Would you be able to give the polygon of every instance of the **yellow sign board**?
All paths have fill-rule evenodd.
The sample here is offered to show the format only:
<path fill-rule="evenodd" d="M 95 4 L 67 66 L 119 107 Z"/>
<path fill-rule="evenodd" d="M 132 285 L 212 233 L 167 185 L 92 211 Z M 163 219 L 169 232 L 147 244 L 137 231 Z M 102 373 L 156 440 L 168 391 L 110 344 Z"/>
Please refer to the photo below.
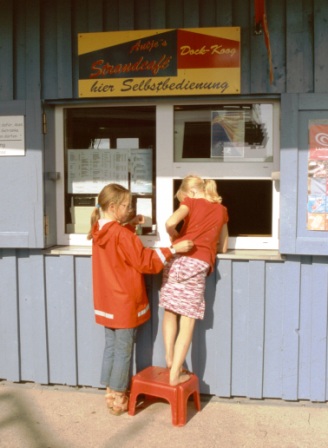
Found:
<path fill-rule="evenodd" d="M 79 34 L 78 39 L 79 71 L 79 97 L 83 98 L 98 97 L 125 97 L 205 95 L 240 94 L 240 28 L 234 26 L 228 28 L 208 28 L 186 29 L 152 30 L 127 31 Z"/>

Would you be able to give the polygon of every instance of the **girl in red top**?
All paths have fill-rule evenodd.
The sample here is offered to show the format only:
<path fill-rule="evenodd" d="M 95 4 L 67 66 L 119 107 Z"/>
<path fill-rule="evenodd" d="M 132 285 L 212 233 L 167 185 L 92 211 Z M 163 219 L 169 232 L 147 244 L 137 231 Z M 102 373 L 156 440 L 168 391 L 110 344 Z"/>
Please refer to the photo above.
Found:
<path fill-rule="evenodd" d="M 183 241 L 175 244 L 172 248 L 159 248 L 155 250 L 143 247 L 140 239 L 134 233 L 135 228 L 129 224 L 125 225 L 130 215 L 131 193 L 119 184 L 109 184 L 103 188 L 98 197 L 98 204 L 91 216 L 91 228 L 87 238 L 93 240 L 92 249 L 92 266 L 95 319 L 97 323 L 105 327 L 105 345 L 101 376 L 101 384 L 105 385 L 107 389 L 106 400 L 111 413 L 117 416 L 128 409 L 128 400 L 126 393 L 129 381 L 130 364 L 136 332 L 136 328 L 145 322 L 150 318 L 150 310 L 144 282 L 143 274 L 158 273 L 175 252 L 186 252 L 191 249 L 193 245 L 192 241 Z M 139 214 L 129 223 L 134 225 L 142 222 L 142 218 Z"/>
<path fill-rule="evenodd" d="M 180 202 L 180 206 L 166 222 L 166 228 L 172 242 L 176 243 L 184 239 L 190 239 L 194 242 L 194 246 L 187 256 L 175 256 L 164 268 L 162 285 L 159 305 L 164 308 L 163 333 L 167 365 L 170 370 L 170 385 L 176 385 L 187 380 L 191 377 L 182 368 L 191 343 L 195 323 L 196 319 L 203 319 L 205 307 L 204 297 L 206 276 L 213 271 L 216 256 L 216 252 L 226 252 L 228 243 L 228 215 L 227 210 L 221 203 L 221 199 L 217 193 L 216 184 L 213 180 L 204 180 L 197 176 L 187 176 L 182 182 L 176 196 Z M 179 234 L 176 227 L 183 220 L 183 225 Z"/>

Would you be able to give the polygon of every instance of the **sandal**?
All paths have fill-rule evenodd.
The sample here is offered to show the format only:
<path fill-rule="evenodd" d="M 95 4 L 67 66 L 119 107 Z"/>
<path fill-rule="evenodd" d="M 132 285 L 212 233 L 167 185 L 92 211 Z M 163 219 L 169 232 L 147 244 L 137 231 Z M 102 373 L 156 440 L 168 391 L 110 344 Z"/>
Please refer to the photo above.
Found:
<path fill-rule="evenodd" d="M 116 392 L 112 408 L 110 409 L 110 413 L 114 415 L 119 416 L 128 410 L 128 401 L 129 403 L 128 396 L 123 392 Z"/>
<path fill-rule="evenodd" d="M 106 393 L 105 397 L 108 409 L 112 409 L 115 398 L 115 392 L 108 387 L 107 386 Z"/>

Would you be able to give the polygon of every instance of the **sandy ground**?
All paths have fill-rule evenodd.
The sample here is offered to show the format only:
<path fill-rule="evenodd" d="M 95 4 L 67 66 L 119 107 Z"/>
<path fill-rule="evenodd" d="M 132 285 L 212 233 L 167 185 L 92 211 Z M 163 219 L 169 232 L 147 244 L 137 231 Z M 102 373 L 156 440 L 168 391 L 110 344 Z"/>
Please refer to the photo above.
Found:
<path fill-rule="evenodd" d="M 161 448 L 189 447 L 252 448 L 262 447 L 293 448 L 328 448 L 328 406 L 324 404 L 313 404 L 307 402 L 289 403 L 278 400 L 266 400 L 262 401 L 242 399 L 220 399 L 216 397 L 202 397 L 202 410 L 197 412 L 192 401 L 188 402 L 188 420 L 186 425 L 182 427 L 173 426 L 171 422 L 171 411 L 169 403 L 159 400 L 145 403 L 140 406 L 135 416 L 124 414 L 119 417 L 110 415 L 106 409 L 103 390 L 88 388 L 74 388 L 63 386 L 43 386 L 32 383 L 20 384 L 0 381 L 0 448 L 131 448 L 143 446 Z"/>

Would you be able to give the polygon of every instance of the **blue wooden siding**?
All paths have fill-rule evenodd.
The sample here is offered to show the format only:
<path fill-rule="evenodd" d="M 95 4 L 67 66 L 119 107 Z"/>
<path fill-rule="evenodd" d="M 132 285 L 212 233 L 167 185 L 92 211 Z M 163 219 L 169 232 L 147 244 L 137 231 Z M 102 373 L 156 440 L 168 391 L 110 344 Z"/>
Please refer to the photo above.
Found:
<path fill-rule="evenodd" d="M 231 26 L 241 26 L 241 95 L 281 96 L 282 125 L 281 130 L 282 145 L 281 210 L 288 210 L 281 235 L 282 252 L 297 253 L 301 246 L 297 240 L 298 163 L 299 111 L 309 108 L 328 109 L 328 87 L 327 30 L 328 8 L 326 0 L 281 0 L 266 1 L 275 80 L 270 86 L 268 58 L 263 35 L 254 35 L 254 8 L 251 0 L 0 0 L 0 115 L 24 115 L 26 119 L 26 156 L 21 158 L 0 158 L 0 379 L 99 387 L 99 374 L 104 340 L 102 328 L 94 323 L 91 284 L 91 258 L 86 256 L 52 256 L 43 254 L 40 249 L 56 243 L 55 183 L 50 176 L 55 170 L 55 132 L 50 101 L 65 103 L 78 101 L 77 85 L 78 77 L 77 33 L 141 29 Z M 281 261 L 219 259 L 215 273 L 208 278 L 206 295 L 207 307 L 205 320 L 197 323 L 191 352 L 188 356 L 188 366 L 199 375 L 202 393 L 215 394 L 222 397 L 243 396 L 254 398 L 308 399 L 314 401 L 327 401 L 328 380 L 327 325 L 328 256 L 309 256 L 298 253 Z M 139 332 L 134 357 L 134 369 L 138 370 L 151 364 L 164 365 L 164 348 L 161 334 L 162 310 L 158 308 L 158 295 L 161 279 L 160 275 L 146 278 L 152 308 L 152 318 Z M 43 215 L 49 216 L 50 231 L 46 236 L 43 230 Z M 42 134 L 42 111 L 47 114 L 47 134 Z"/>
<path fill-rule="evenodd" d="M 325 0 L 278 0 L 266 3 L 274 71 L 274 83 L 270 85 L 268 73 L 268 59 L 263 35 L 254 35 L 254 8 L 252 0 L 158 0 L 154 1 L 132 0 L 1 0 L 0 31 L 0 56 L 2 63 L 0 67 L 0 101 L 34 98 L 70 100 L 77 97 L 78 64 L 77 53 L 77 33 L 141 29 L 182 28 L 193 27 L 241 26 L 241 47 L 242 94 L 257 94 L 327 92 L 328 66 L 326 54 L 328 8 Z"/>
<path fill-rule="evenodd" d="M 19 311 L 18 297 L 19 297 L 17 281 L 17 267 L 16 252 L 9 250 L 2 250 L 0 261 L 1 266 L 0 273 L 1 280 L 0 297 L 0 326 L 1 330 L 0 349 L 0 357 L 1 373 L 0 377 L 5 378 L 11 378 L 12 381 L 20 381 L 20 349 L 19 316 Z"/>
<path fill-rule="evenodd" d="M 188 366 L 200 377 L 201 392 L 225 397 L 242 396 L 258 399 L 265 397 L 289 400 L 307 399 L 314 401 L 327 401 L 327 315 L 328 261 L 323 257 L 294 257 L 284 261 L 244 260 L 219 259 L 214 273 L 208 278 L 206 296 L 207 309 L 204 321 L 197 321 L 192 347 L 187 359 Z M 87 256 L 55 256 L 10 249 L 1 251 L 0 264 L 0 377 L 12 381 L 33 381 L 44 384 L 62 384 L 100 387 L 99 378 L 104 340 L 103 328 L 94 322 L 91 285 L 91 259 Z M 158 293 L 161 282 L 161 275 L 146 277 L 148 291 L 150 296 L 153 316 L 139 331 L 134 357 L 134 371 L 150 365 L 165 365 L 161 326 L 163 312 L 158 306 Z"/>

